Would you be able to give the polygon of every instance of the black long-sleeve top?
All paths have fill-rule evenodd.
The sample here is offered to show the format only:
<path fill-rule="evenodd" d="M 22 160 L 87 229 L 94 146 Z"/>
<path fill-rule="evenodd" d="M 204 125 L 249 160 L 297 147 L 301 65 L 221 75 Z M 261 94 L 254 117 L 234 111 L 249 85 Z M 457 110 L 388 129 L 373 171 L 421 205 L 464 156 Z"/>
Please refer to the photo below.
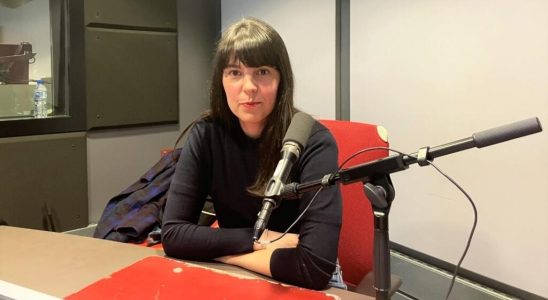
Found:
<path fill-rule="evenodd" d="M 262 199 L 250 195 L 245 189 L 253 184 L 258 170 L 258 146 L 261 140 L 247 137 L 240 128 L 230 131 L 211 121 L 199 121 L 191 130 L 182 150 L 169 191 L 163 218 L 162 239 L 164 250 L 168 256 L 184 259 L 207 260 L 223 256 L 253 252 L 253 227 L 262 204 Z M 333 186 L 321 191 L 303 217 L 291 231 L 299 234 L 299 242 L 296 248 L 277 249 L 273 252 L 270 263 L 271 274 L 276 280 L 316 290 L 325 288 L 335 268 L 342 215 L 342 207 L 339 187 Z M 310 138 L 297 164 L 293 166 L 292 182 L 307 182 L 318 179 L 337 170 L 337 146 L 330 132 L 317 121 L 312 130 Z M 311 200 L 314 192 L 304 194 L 299 200 L 283 200 L 272 213 L 267 228 L 283 233 Z M 211 196 L 220 228 L 216 229 L 196 225 L 207 195 Z"/>

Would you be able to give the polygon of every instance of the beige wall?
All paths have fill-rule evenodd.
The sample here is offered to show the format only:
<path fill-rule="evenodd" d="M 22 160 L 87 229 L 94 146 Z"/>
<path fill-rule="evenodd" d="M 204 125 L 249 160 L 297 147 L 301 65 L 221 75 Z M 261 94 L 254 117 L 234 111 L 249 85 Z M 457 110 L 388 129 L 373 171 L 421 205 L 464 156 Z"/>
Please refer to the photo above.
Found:
<path fill-rule="evenodd" d="M 544 123 L 545 131 L 548 123 L 548 0 L 472 0 L 454 1 L 446 0 L 376 1 L 351 1 L 351 119 L 383 124 L 388 130 L 392 148 L 412 152 L 423 146 L 434 146 L 468 137 L 475 132 L 536 116 Z M 482 149 L 473 149 L 437 159 L 436 163 L 463 186 L 473 198 L 479 211 L 479 223 L 469 252 L 463 264 L 464 268 L 510 285 L 548 297 L 548 155 L 548 133 L 543 133 Z M 449 262 L 457 263 L 463 251 L 473 220 L 471 205 L 459 191 L 431 168 L 421 168 L 415 165 L 408 171 L 393 175 L 397 195 L 392 207 L 391 220 L 391 237 L 393 241 Z"/>

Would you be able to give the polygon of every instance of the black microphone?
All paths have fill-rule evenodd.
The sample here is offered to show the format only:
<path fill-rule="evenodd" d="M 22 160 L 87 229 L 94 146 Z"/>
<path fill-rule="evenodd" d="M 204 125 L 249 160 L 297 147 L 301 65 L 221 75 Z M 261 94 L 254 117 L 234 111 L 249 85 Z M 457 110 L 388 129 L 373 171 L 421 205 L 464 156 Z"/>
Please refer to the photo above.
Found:
<path fill-rule="evenodd" d="M 254 227 L 253 240 L 258 241 L 268 223 L 272 210 L 277 207 L 278 203 L 275 198 L 280 195 L 282 189 L 289 176 L 291 170 L 294 163 L 299 159 L 301 152 L 306 146 L 312 127 L 316 121 L 309 115 L 302 112 L 298 112 L 293 117 L 283 140 L 283 146 L 281 150 L 281 158 L 278 163 L 272 176 L 267 185 L 264 196 L 263 203 Z"/>

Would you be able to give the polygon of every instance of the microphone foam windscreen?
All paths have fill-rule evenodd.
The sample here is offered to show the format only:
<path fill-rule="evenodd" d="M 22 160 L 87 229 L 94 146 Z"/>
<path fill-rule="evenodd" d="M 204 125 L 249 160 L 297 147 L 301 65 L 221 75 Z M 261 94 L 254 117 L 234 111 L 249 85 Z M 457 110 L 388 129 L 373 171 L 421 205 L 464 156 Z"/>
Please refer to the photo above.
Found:
<path fill-rule="evenodd" d="M 481 148 L 503 142 L 513 139 L 525 136 L 530 134 L 537 133 L 542 131 L 542 127 L 538 118 L 534 117 L 528 119 L 483 131 L 478 133 L 474 133 L 472 137 L 474 141 L 477 148 Z"/>
<path fill-rule="evenodd" d="M 302 150 L 306 145 L 312 128 L 316 120 L 309 115 L 303 112 L 299 112 L 294 115 L 292 119 L 289 127 L 283 139 L 283 143 L 290 141 L 294 142 L 300 145 Z"/>

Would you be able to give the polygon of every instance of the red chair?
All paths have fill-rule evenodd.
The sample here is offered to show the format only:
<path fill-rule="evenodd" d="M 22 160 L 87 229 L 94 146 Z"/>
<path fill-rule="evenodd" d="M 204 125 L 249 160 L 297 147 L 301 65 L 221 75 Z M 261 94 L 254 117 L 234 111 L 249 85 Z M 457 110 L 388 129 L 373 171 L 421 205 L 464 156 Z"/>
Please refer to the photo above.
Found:
<path fill-rule="evenodd" d="M 364 192 L 363 185 L 360 181 L 356 183 L 341 186 L 343 205 L 343 219 L 339 247 L 339 260 L 345 281 L 351 290 L 362 292 L 367 294 L 374 295 L 372 274 L 373 268 L 374 231 L 373 216 L 371 205 Z M 339 164 L 358 151 L 363 149 L 375 147 L 388 147 L 386 131 L 383 127 L 369 124 L 348 121 L 332 120 L 321 120 L 320 122 L 330 130 L 337 143 L 339 151 Z M 343 168 L 347 168 L 355 165 L 388 156 L 388 150 L 373 150 L 359 155 L 347 162 Z M 391 293 L 395 292 L 402 281 L 396 278 L 392 284 Z"/>

